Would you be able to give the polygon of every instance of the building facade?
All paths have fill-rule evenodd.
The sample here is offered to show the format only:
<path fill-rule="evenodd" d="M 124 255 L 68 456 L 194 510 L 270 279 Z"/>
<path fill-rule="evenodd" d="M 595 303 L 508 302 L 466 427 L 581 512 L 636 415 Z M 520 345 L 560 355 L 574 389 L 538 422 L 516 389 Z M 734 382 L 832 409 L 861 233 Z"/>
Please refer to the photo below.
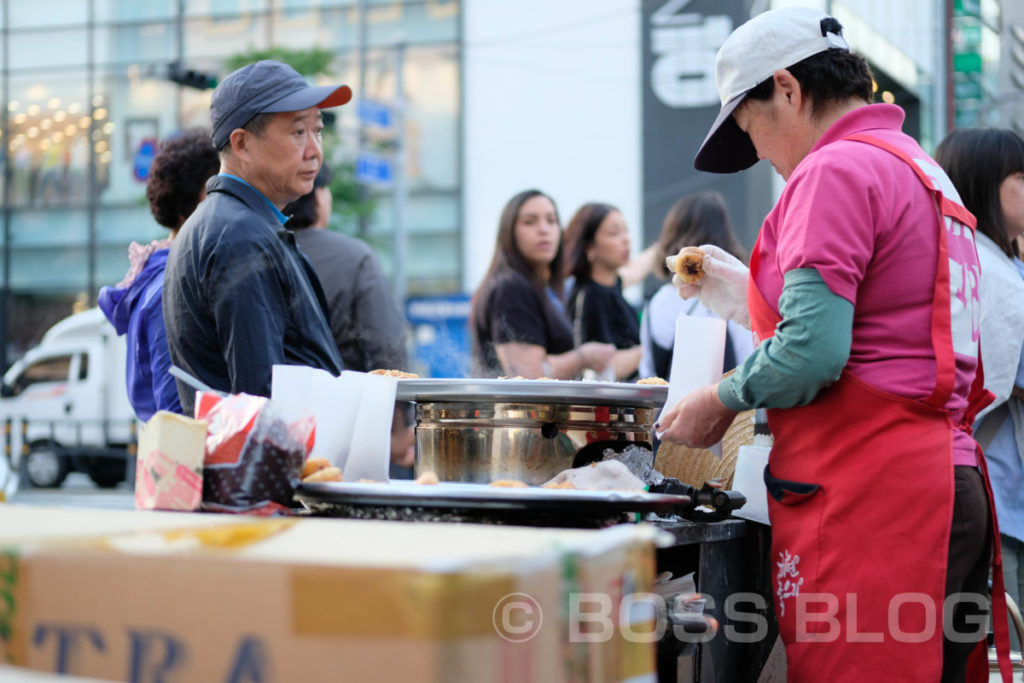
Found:
<path fill-rule="evenodd" d="M 749 246 L 782 183 L 764 163 L 739 179 L 692 172 L 692 155 L 718 108 L 713 76 L 714 53 L 728 32 L 753 12 L 792 4 L 815 5 L 841 19 L 853 49 L 865 55 L 877 73 L 879 99 L 897 103 L 907 111 L 906 129 L 930 151 L 952 125 L 1024 125 L 1024 19 L 1020 3 L 1004 0 L 565 0 L 188 0 L 0 0 L 0 84 L 5 105 L 0 112 L 3 213 L 0 236 L 0 363 L 4 368 L 75 306 L 92 306 L 100 286 L 119 282 L 127 267 L 127 244 L 163 238 L 144 201 L 144 179 L 155 141 L 182 128 L 208 125 L 209 89 L 171 81 L 171 64 L 217 79 L 226 75 L 230 60 L 271 48 L 327 50 L 330 72 L 313 80 L 350 83 L 358 100 L 339 110 L 325 153 L 332 167 L 369 169 L 385 182 L 364 189 L 374 208 L 366 217 L 337 214 L 333 227 L 362 237 L 377 249 L 399 297 L 473 292 L 491 260 L 501 207 L 516 192 L 534 186 L 556 198 L 563 222 L 585 201 L 604 201 L 618 206 L 630 227 L 634 252 L 656 239 L 666 206 L 691 191 L 716 188 L 728 197 L 738 232 Z M 394 114 L 382 120 L 358 102 L 361 98 Z M 378 166 L 355 164 L 368 151 Z"/>
<path fill-rule="evenodd" d="M 452 291 L 460 287 L 460 45 L 461 9 L 458 0 L 357 1 L 319 0 L 1 0 L 0 9 L 0 86 L 5 104 L 0 117 L 0 139 L 3 143 L 3 213 L 0 234 L 0 339 L 4 340 L 2 367 L 6 367 L 51 325 L 78 307 L 94 305 L 99 287 L 118 282 L 127 270 L 127 245 L 167 237 L 150 215 L 145 199 L 145 178 L 156 140 L 190 126 L 209 126 L 210 89 L 183 86 L 167 77 L 172 64 L 221 79 L 231 58 L 277 46 L 298 50 L 318 47 L 331 52 L 330 82 L 346 82 L 366 98 L 385 103 L 394 101 L 399 48 L 403 54 L 406 200 L 403 207 L 408 251 L 417 255 L 406 267 L 407 288 L 413 292 Z M 337 218 L 339 228 L 359 234 L 377 247 L 388 270 L 393 270 L 394 201 L 388 190 L 374 191 L 375 210 L 363 220 Z M 340 109 L 327 151 L 332 165 L 352 163 L 361 146 L 388 149 L 393 132 L 377 130 L 360 140 L 356 107 Z"/>

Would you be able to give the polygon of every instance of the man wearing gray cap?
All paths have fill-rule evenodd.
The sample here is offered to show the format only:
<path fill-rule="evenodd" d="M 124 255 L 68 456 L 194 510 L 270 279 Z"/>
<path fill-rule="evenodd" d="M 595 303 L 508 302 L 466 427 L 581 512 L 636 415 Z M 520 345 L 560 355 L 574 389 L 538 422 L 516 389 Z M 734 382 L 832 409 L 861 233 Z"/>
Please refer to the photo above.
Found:
<path fill-rule="evenodd" d="M 307 259 L 298 252 L 292 235 L 285 227 L 284 205 L 311 191 L 322 161 L 320 109 L 346 104 L 352 97 L 347 85 L 311 87 L 295 70 L 285 64 L 267 60 L 248 65 L 230 74 L 214 91 L 211 104 L 212 140 L 220 155 L 221 171 L 206 184 L 206 198 L 183 226 L 169 256 L 165 277 L 163 309 L 172 363 L 218 391 L 269 396 L 273 364 L 307 365 L 339 374 L 343 366 L 327 321 L 327 309 L 321 286 Z M 193 412 L 195 389 L 178 380 L 178 390 L 185 415 Z"/>
<path fill-rule="evenodd" d="M 764 477 L 768 494 L 775 605 L 790 681 L 988 681 L 984 612 L 988 606 L 987 575 L 996 535 L 982 454 L 970 431 L 975 414 L 991 400 L 982 387 L 978 338 L 978 257 L 974 242 L 974 221 L 941 168 L 901 128 L 905 112 L 891 104 L 871 104 L 873 77 L 864 59 L 850 52 L 837 20 L 811 8 L 787 8 L 762 13 L 734 30 L 716 56 L 716 77 L 722 107 L 693 163 L 700 171 L 739 172 L 766 158 L 787 182 L 780 198 L 763 223 L 747 268 L 721 251 L 707 246 L 698 282 L 678 285 L 683 298 L 697 296 L 713 311 L 749 324 L 759 345 L 731 377 L 686 395 L 656 425 L 665 440 L 706 447 L 720 439 L 738 411 L 765 407 L 774 440 Z M 997 646 L 1008 645 L 999 552 L 994 553 L 993 616 Z M 967 675 L 968 661 L 982 663 Z"/>

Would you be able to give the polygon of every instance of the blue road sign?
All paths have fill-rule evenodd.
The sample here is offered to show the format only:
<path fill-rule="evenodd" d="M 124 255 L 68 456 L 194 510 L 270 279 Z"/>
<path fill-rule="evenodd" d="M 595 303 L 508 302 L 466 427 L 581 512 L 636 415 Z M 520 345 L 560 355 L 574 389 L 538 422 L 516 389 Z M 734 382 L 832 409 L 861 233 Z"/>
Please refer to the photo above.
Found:
<path fill-rule="evenodd" d="M 355 170 L 356 178 L 359 182 L 370 185 L 387 185 L 393 181 L 394 173 L 392 161 L 385 157 L 364 152 L 358 155 L 355 164 Z"/>
<path fill-rule="evenodd" d="M 145 138 L 140 143 L 133 157 L 133 161 L 132 168 L 134 177 L 141 182 L 145 182 L 148 180 L 150 167 L 157 152 L 157 140 L 153 138 Z"/>
<path fill-rule="evenodd" d="M 364 125 L 368 125 L 383 129 L 390 129 L 393 124 L 393 115 L 390 106 L 382 103 L 370 100 L 360 100 L 358 107 L 358 115 L 359 119 Z"/>
<path fill-rule="evenodd" d="M 453 378 L 469 376 L 471 348 L 468 320 L 470 309 L 470 296 L 465 294 L 448 295 L 411 298 L 406 301 L 406 316 L 412 328 L 416 359 L 429 377 Z"/>

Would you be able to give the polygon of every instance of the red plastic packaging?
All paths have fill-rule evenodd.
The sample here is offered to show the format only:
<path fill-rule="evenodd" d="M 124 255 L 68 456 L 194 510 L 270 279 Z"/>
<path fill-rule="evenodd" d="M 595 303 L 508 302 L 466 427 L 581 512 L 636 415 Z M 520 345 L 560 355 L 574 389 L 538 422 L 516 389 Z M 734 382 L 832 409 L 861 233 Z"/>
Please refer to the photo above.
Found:
<path fill-rule="evenodd" d="M 208 423 L 203 472 L 203 508 L 208 510 L 263 515 L 288 514 L 294 504 L 294 491 L 301 479 L 301 470 L 315 440 L 315 420 L 311 414 L 292 405 L 246 394 L 235 394 L 224 397 L 209 393 L 200 393 L 197 398 L 196 417 Z"/>

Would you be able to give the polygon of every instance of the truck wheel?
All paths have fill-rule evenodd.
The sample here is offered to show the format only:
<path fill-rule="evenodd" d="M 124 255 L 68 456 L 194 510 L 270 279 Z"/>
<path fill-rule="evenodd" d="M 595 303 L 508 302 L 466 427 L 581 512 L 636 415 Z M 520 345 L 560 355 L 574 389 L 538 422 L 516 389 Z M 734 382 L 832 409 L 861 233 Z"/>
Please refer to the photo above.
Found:
<path fill-rule="evenodd" d="M 31 445 L 29 452 L 21 460 L 21 471 L 23 479 L 36 488 L 55 488 L 61 486 L 69 471 L 69 464 L 67 458 L 60 453 L 59 449 L 54 443 L 43 442 Z"/>
<path fill-rule="evenodd" d="M 122 460 L 116 460 L 108 458 L 96 458 L 92 465 L 88 471 L 89 476 L 96 485 L 101 488 L 113 488 L 126 479 L 126 462 Z"/>

